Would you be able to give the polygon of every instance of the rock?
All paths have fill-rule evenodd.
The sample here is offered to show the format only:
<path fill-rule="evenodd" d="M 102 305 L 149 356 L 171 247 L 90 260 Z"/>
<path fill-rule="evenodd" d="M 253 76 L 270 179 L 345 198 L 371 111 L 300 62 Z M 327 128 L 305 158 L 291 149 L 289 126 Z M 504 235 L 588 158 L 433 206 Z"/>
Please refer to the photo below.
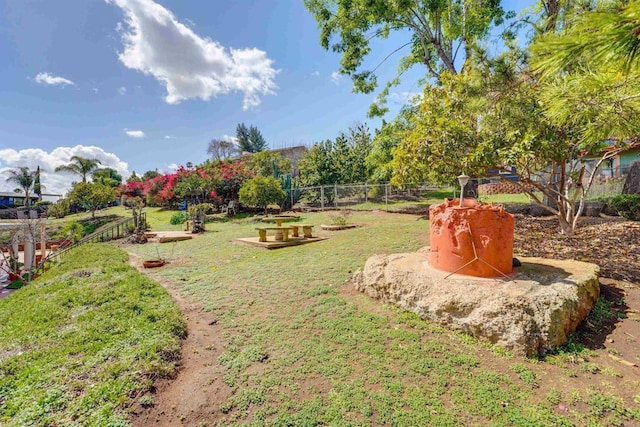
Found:
<path fill-rule="evenodd" d="M 425 319 L 437 322 L 455 330 L 459 330 L 505 348 L 519 355 L 542 355 L 553 347 L 565 343 L 568 336 L 588 314 L 599 295 L 598 269 L 597 265 L 581 262 L 519 257 L 523 265 L 511 281 L 455 275 L 445 279 L 448 273 L 433 269 L 428 264 L 428 248 L 421 252 L 387 255 L 374 255 L 367 261 L 364 270 L 355 272 L 352 281 L 357 290 L 383 302 L 392 303 L 403 309 L 413 312 Z"/>
<path fill-rule="evenodd" d="M 528 215 L 536 217 L 544 217 L 554 215 L 549 211 L 541 206 L 532 203 L 530 204 L 509 204 L 504 207 L 506 211 L 512 214 L 517 214 Z"/>
<path fill-rule="evenodd" d="M 636 161 L 631 164 L 628 175 L 627 174 L 622 192 L 624 194 L 640 194 L 640 161 Z"/>
<path fill-rule="evenodd" d="M 583 209 L 582 216 L 593 217 L 599 217 L 602 212 L 603 214 L 605 204 L 601 202 L 586 201 Z"/>

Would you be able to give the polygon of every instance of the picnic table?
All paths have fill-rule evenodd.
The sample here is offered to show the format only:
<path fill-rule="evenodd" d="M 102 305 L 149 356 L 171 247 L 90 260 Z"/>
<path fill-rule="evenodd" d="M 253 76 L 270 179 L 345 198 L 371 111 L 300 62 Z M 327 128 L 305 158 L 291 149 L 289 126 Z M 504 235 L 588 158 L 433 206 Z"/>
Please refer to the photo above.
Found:
<path fill-rule="evenodd" d="M 308 238 L 314 237 L 312 236 L 312 232 L 313 226 L 311 225 L 289 225 L 292 229 L 292 236 L 295 237 L 299 237 L 299 229 L 302 228 L 303 233 L 303 237 Z"/>
<path fill-rule="evenodd" d="M 267 242 L 267 231 L 272 230 L 276 230 L 274 239 L 277 241 L 289 241 L 289 232 L 293 229 L 290 227 L 259 227 L 257 228 L 259 235 L 259 242 Z"/>
<path fill-rule="evenodd" d="M 290 225 L 292 226 L 261 227 L 257 227 L 259 235 L 259 242 L 267 242 L 267 231 L 275 230 L 274 240 L 279 241 L 285 241 L 285 242 L 289 240 L 289 233 L 290 231 L 293 237 L 299 237 L 299 229 L 302 228 L 304 238 L 311 238 L 313 226 L 311 225 Z"/>

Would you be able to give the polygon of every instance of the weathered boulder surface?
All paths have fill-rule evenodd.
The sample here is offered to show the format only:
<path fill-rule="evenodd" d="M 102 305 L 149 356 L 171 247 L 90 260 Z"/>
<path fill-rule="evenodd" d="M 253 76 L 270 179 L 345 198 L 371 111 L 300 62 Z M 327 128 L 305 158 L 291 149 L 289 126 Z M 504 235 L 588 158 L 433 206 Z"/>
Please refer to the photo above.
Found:
<path fill-rule="evenodd" d="M 631 165 L 627 176 L 624 185 L 622 193 L 625 194 L 640 194 L 640 161 L 634 161 Z"/>
<path fill-rule="evenodd" d="M 598 266 L 589 263 L 567 260 L 554 260 L 538 258 L 518 258 L 522 263 L 512 280 L 502 279 L 487 279 L 456 275 L 446 278 L 449 273 L 431 268 L 428 263 L 428 247 L 420 252 L 386 255 L 375 255 L 369 258 L 363 270 L 356 271 L 352 280 L 356 289 L 378 300 L 395 304 L 401 308 L 415 313 L 424 318 L 489 341 L 520 355 L 541 355 L 554 346 L 565 343 L 568 336 L 588 314 L 599 295 Z"/>

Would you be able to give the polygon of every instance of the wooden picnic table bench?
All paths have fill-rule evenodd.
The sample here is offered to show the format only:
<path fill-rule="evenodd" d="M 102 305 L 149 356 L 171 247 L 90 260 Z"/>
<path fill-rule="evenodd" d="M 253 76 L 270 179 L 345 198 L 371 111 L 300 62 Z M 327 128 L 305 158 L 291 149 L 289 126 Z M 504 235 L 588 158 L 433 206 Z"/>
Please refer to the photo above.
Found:
<path fill-rule="evenodd" d="M 267 242 L 267 230 L 277 230 L 274 238 L 276 241 L 289 241 L 289 232 L 292 231 L 292 227 L 260 227 L 256 228 L 259 233 L 259 242 Z"/>
<path fill-rule="evenodd" d="M 307 238 L 311 238 L 312 237 L 312 233 L 313 225 L 299 225 L 292 224 L 292 225 L 288 226 L 292 228 L 292 237 L 299 237 L 299 229 L 302 228 L 303 233 L 303 237 Z"/>

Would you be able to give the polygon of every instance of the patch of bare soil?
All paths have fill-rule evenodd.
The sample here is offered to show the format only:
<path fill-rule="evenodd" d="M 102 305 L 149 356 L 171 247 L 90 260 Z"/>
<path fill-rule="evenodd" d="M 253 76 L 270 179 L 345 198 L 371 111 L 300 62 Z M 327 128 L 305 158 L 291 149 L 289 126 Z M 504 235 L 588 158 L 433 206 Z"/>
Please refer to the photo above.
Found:
<path fill-rule="evenodd" d="M 181 296 L 173 283 L 153 277 L 161 283 L 174 299 L 180 308 L 187 326 L 188 335 L 183 343 L 180 363 L 176 378 L 157 380 L 152 394 L 138 400 L 134 409 L 133 426 L 181 426 L 204 425 L 222 415 L 219 410 L 220 404 L 231 395 L 231 390 L 223 381 L 222 371 L 219 369 L 217 360 L 223 350 L 224 339 L 221 328 L 214 316 Z M 130 263 L 144 273 L 151 274 L 142 267 L 142 261 L 136 254 L 130 254 Z"/>
<path fill-rule="evenodd" d="M 514 251 L 516 255 L 564 259 L 571 259 L 594 263 L 600 266 L 600 276 L 640 284 L 640 223 L 624 220 L 618 217 L 595 218 L 583 218 L 575 234 L 571 236 L 559 234 L 558 219 L 552 217 L 540 218 L 517 215 L 515 223 L 515 232 Z"/>

